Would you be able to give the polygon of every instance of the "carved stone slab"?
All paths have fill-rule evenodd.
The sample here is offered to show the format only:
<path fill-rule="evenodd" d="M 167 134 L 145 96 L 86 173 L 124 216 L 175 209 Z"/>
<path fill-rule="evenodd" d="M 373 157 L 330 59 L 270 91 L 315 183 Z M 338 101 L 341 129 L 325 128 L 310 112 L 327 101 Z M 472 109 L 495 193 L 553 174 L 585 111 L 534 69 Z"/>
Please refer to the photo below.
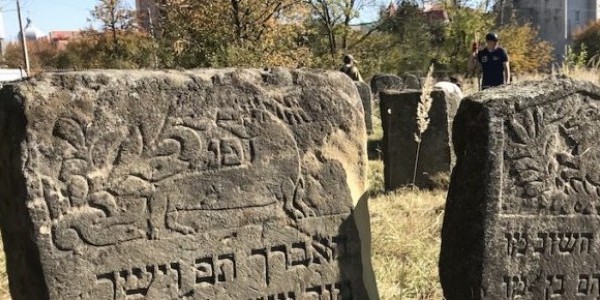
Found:
<path fill-rule="evenodd" d="M 185 73 L 169 72 L 116 71 L 51 74 L 26 82 L 7 86 L 0 92 L 0 193 L 0 211 L 12 296 L 16 299 L 367 299 L 377 297 L 369 257 L 368 225 L 368 212 L 353 209 L 364 198 L 366 166 L 366 135 L 360 99 L 351 81 L 343 73 L 276 70 L 269 71 L 247 70 L 204 70 Z M 359 231 L 365 240 L 361 246 Z"/>
<path fill-rule="evenodd" d="M 384 134 L 383 141 L 383 151 L 385 188 L 389 191 L 412 184 L 418 145 L 415 138 L 417 130 L 417 109 L 421 94 L 419 90 L 391 91 L 387 90 L 380 94 L 380 109 Z M 453 156 L 450 138 L 452 119 L 457 109 L 458 100 L 441 90 L 434 90 L 431 94 L 433 101 L 429 116 L 430 122 L 427 130 L 423 133 L 417 169 L 416 185 L 420 187 L 432 187 L 432 177 L 441 173 L 450 173 L 453 163 Z"/>
<path fill-rule="evenodd" d="M 463 299 L 598 299 L 600 295 L 600 150 L 600 88 L 589 83 L 562 80 L 516 85 L 474 95 L 463 101 L 455 120 L 453 137 L 457 160 L 451 183 L 444 221 L 440 273 L 445 296 L 448 300 Z"/>
<path fill-rule="evenodd" d="M 372 92 L 376 98 L 379 98 L 379 94 L 383 91 L 388 90 L 400 90 L 404 89 L 403 80 L 399 76 L 392 74 L 375 74 L 371 80 L 370 85 Z"/>
<path fill-rule="evenodd" d="M 362 82 L 354 82 L 358 90 L 359 94 L 361 98 L 364 111 L 364 118 L 366 126 L 367 132 L 369 134 L 373 133 L 372 110 L 372 95 L 370 87 L 366 83 Z"/>

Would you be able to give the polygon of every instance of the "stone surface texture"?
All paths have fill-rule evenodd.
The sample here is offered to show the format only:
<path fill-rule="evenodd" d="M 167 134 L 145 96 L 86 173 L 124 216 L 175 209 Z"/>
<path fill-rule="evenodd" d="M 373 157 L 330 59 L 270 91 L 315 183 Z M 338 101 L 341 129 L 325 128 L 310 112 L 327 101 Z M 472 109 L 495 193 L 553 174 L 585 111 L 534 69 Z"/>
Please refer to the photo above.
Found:
<path fill-rule="evenodd" d="M 369 259 L 369 233 L 364 191 L 366 171 L 366 135 L 360 99 L 351 80 L 340 72 L 269 70 L 201 70 L 186 72 L 112 71 L 47 74 L 29 81 L 5 86 L 0 92 L 0 196 L 0 217 L 13 299 L 374 299 L 378 298 Z M 354 209 L 359 204 L 365 212 Z"/>
<path fill-rule="evenodd" d="M 455 120 L 453 136 L 457 162 L 453 172 L 446 208 L 442 236 L 442 249 L 440 263 L 440 275 L 446 299 L 598 299 L 600 295 L 600 167 L 600 88 L 592 83 L 563 80 L 519 84 L 475 94 L 463 100 Z"/>
<path fill-rule="evenodd" d="M 372 94 L 369 85 L 363 82 L 354 82 L 357 88 L 362 101 L 363 108 L 364 112 L 364 117 L 367 133 L 370 134 L 373 132 L 372 111 Z"/>
<path fill-rule="evenodd" d="M 403 79 L 396 75 L 390 74 L 377 74 L 372 77 L 370 84 L 371 89 L 373 94 L 376 98 L 379 98 L 379 94 L 383 91 L 388 90 L 404 90 Z"/>
<path fill-rule="evenodd" d="M 386 91 L 381 93 L 380 100 L 380 106 L 384 135 L 382 144 L 383 151 L 385 188 L 389 191 L 412 184 L 414 168 L 418 145 L 415 138 L 417 130 L 417 108 L 421 95 L 421 91 L 415 90 L 406 90 L 404 91 Z M 430 122 L 428 128 L 422 136 L 422 140 L 417 171 L 416 185 L 420 187 L 431 188 L 434 184 L 433 180 L 435 176 L 445 173 L 449 174 L 453 165 L 453 153 L 450 141 L 452 122 L 460 100 L 451 94 L 447 94 L 442 90 L 435 89 L 432 93 L 433 103 L 429 114 Z"/>

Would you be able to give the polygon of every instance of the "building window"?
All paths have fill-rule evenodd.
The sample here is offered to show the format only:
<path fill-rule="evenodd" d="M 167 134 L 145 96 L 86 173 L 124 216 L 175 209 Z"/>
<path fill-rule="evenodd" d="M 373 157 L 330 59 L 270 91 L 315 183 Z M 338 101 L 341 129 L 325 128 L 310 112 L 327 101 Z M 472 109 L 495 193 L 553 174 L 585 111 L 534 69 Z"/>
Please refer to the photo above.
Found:
<path fill-rule="evenodd" d="M 576 14 L 576 21 L 579 22 L 580 20 L 580 11 L 576 11 L 575 16 Z"/>

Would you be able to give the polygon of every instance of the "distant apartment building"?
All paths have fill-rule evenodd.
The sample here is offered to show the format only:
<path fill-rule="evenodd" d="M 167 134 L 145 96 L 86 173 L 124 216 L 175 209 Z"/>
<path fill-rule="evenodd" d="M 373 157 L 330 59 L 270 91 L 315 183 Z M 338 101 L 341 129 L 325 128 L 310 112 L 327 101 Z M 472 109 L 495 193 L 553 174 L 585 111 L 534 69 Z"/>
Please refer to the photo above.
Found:
<path fill-rule="evenodd" d="M 159 11 L 158 10 L 158 0 L 136 0 L 136 19 L 138 24 L 143 30 L 147 31 L 151 31 L 152 24 L 156 25 L 158 18 Z"/>
<path fill-rule="evenodd" d="M 422 7 L 422 11 L 423 15 L 428 22 L 439 23 L 446 23 L 450 22 L 449 16 L 443 5 L 439 4 L 433 4 L 427 3 Z M 380 17 L 383 19 L 394 17 L 398 12 L 398 6 L 395 1 L 392 0 L 388 6 L 380 11 Z"/>
<path fill-rule="evenodd" d="M 79 31 L 53 31 L 49 32 L 48 37 L 51 42 L 56 48 L 60 50 L 64 50 L 69 43 L 73 40 L 81 36 L 81 32 Z"/>
<path fill-rule="evenodd" d="M 600 19 L 600 0 L 500 0 L 496 2 L 496 8 L 499 12 L 500 23 L 508 22 L 513 17 L 522 22 L 531 22 L 539 31 L 541 39 L 548 41 L 554 46 L 554 54 L 557 59 L 562 59 L 566 53 L 566 46 L 570 44 L 573 32 L 591 22 Z"/>

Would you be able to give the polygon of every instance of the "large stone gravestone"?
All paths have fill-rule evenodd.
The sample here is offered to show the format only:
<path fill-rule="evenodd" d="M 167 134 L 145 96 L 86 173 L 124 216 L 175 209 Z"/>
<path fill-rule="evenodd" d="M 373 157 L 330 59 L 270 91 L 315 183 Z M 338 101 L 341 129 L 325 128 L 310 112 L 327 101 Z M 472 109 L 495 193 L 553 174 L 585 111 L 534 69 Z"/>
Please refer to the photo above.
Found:
<path fill-rule="evenodd" d="M 386 90 L 400 90 L 404 89 L 402 78 L 396 75 L 390 74 L 375 74 L 371 80 L 370 85 L 372 92 L 375 97 L 379 97 L 379 93 Z"/>
<path fill-rule="evenodd" d="M 122 71 L 51 74 L 26 82 L 7 86 L 0 91 L 0 180 L 2 232 L 13 299 L 377 299 L 369 258 L 368 219 L 365 202 L 366 138 L 360 100 L 352 82 L 344 74 L 278 70 L 265 73 L 257 70 L 204 70 L 187 73 Z"/>
<path fill-rule="evenodd" d="M 364 111 L 364 118 L 366 126 L 367 132 L 369 134 L 373 133 L 372 110 L 372 95 L 370 87 L 366 83 L 362 82 L 354 82 L 358 90 L 359 94 L 361 98 Z"/>
<path fill-rule="evenodd" d="M 418 145 L 415 138 L 417 130 L 417 110 L 422 91 L 414 90 L 405 91 L 383 91 L 380 96 L 380 106 L 384 136 L 383 141 L 383 152 L 385 187 L 388 191 L 412 184 Z M 434 187 L 434 177 L 450 172 L 453 164 L 453 155 L 450 140 L 450 135 L 452 120 L 458 107 L 460 99 L 456 99 L 455 95 L 446 93 L 442 90 L 436 89 L 431 94 L 433 101 L 429 115 L 430 123 L 422 138 L 417 169 L 416 185 L 420 187 Z"/>
<path fill-rule="evenodd" d="M 446 299 L 598 299 L 600 295 L 600 147 L 600 88 L 589 83 L 563 81 L 518 84 L 474 95 L 463 101 L 455 120 L 453 137 L 457 160 L 452 177 L 443 226 L 440 274 Z"/>

